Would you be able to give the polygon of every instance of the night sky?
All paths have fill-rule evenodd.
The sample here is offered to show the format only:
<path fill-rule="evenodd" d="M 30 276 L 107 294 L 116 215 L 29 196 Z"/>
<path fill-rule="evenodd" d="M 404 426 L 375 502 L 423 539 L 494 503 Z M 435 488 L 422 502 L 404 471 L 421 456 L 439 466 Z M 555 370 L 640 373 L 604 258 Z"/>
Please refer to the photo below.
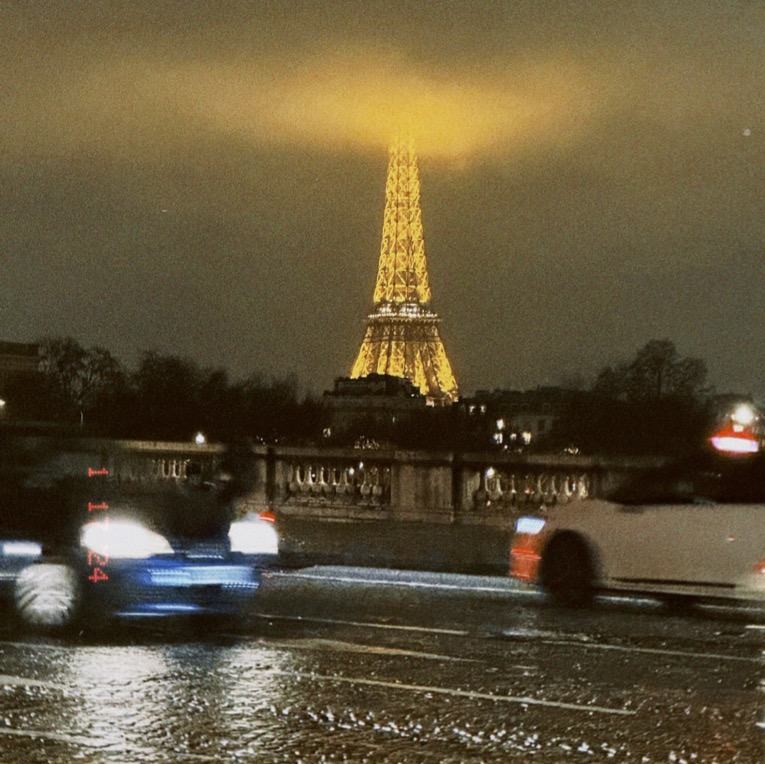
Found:
<path fill-rule="evenodd" d="M 350 372 L 370 309 L 380 248 L 388 142 L 399 122 L 409 123 L 420 155 L 424 233 L 434 307 L 461 392 L 590 381 L 604 365 L 630 359 L 649 339 L 672 339 L 681 354 L 705 358 L 716 389 L 765 396 L 765 2 L 551 2 L 396 2 L 140 2 L 0 1 L 0 339 L 27 342 L 48 335 L 74 335 L 84 346 L 103 345 L 129 365 L 146 349 L 182 355 L 241 376 L 296 374 L 303 389 L 319 393 Z"/>

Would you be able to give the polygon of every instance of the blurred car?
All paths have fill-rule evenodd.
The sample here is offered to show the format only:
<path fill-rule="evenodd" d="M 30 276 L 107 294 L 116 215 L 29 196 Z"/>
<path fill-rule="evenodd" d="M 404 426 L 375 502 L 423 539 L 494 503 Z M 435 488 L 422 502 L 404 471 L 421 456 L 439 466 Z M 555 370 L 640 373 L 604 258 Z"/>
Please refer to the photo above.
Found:
<path fill-rule="evenodd" d="M 236 482 L 228 478 L 204 481 L 193 475 L 191 480 L 171 481 L 142 492 L 125 493 L 104 469 L 88 470 L 89 475 L 50 475 L 38 469 L 4 469 L 0 483 L 0 594 L 26 627 L 45 630 L 62 629 L 72 625 L 100 625 L 114 618 L 150 618 L 185 615 L 238 615 L 258 590 L 264 572 L 279 564 L 279 540 L 273 515 L 265 513 L 236 518 L 233 510 L 235 495 L 229 488 Z"/>
<path fill-rule="evenodd" d="M 537 515 L 518 519 L 510 549 L 510 572 L 515 578 L 541 585 L 558 604 L 575 607 L 587 605 L 598 591 L 640 592 L 654 595 L 677 604 L 703 598 L 765 601 L 765 460 L 762 455 L 727 457 L 708 454 L 639 473 L 604 499 L 586 499 L 551 507 Z"/>
<path fill-rule="evenodd" d="M 48 555 L 44 545 L 32 540 L 11 539 L 0 542 L 0 580 L 20 620 L 30 628 L 58 629 L 73 625 L 101 624 L 107 618 L 139 618 L 186 615 L 234 615 L 246 606 L 260 585 L 263 572 L 273 567 L 278 559 L 278 538 L 272 519 L 264 514 L 232 522 L 225 536 L 193 539 L 161 533 L 132 516 L 114 514 L 107 522 L 95 521 L 82 525 L 79 546 Z"/>

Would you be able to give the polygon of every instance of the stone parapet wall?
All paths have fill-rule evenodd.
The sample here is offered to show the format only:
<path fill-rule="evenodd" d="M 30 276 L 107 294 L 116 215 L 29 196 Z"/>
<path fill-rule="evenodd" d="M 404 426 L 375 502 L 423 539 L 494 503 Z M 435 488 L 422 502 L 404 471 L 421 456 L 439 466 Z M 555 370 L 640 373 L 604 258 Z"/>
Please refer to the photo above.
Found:
<path fill-rule="evenodd" d="M 253 510 L 267 509 L 283 515 L 341 519 L 384 519 L 493 525 L 532 508 L 600 495 L 622 481 L 632 472 L 658 462 L 645 459 L 619 459 L 558 455 L 528 455 L 501 453 L 466 453 L 352 449 L 338 449 L 254 446 L 253 453 L 256 465 L 254 489 L 243 505 Z M 212 479 L 223 456 L 223 446 L 131 441 L 101 441 L 98 450 L 108 450 L 116 477 L 126 486 L 186 479 L 190 464 Z"/>
<path fill-rule="evenodd" d="M 506 549 L 516 519 L 543 506 L 601 495 L 637 470 L 655 464 L 656 460 L 485 453 L 418 452 L 378 449 L 339 449 L 254 446 L 255 481 L 252 493 L 241 502 L 240 512 L 271 510 L 279 519 L 285 559 L 296 565 L 322 561 L 460 570 L 497 570 L 506 566 Z M 160 442 L 91 440 L 76 442 L 76 449 L 98 455 L 98 463 L 109 468 L 126 493 L 149 493 L 172 481 L 185 481 L 191 473 L 213 480 L 224 455 L 223 446 Z"/>

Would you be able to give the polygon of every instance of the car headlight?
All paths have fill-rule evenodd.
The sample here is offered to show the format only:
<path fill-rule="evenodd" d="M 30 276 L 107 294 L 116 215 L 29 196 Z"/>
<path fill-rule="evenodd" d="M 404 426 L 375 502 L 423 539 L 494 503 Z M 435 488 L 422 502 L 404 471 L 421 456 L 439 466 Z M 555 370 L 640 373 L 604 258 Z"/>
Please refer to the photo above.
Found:
<path fill-rule="evenodd" d="M 547 524 L 543 518 L 531 516 L 522 516 L 516 522 L 515 531 L 519 534 L 535 535 L 540 533 Z"/>
<path fill-rule="evenodd" d="M 278 534 L 270 521 L 259 519 L 237 521 L 230 524 L 229 537 L 232 552 L 240 552 L 246 554 L 263 554 L 274 555 L 278 554 Z"/>
<path fill-rule="evenodd" d="M 7 541 L 0 544 L 0 548 L 2 551 L 2 556 L 13 557 L 40 557 L 42 553 L 42 547 L 39 543 L 24 541 Z"/>
<path fill-rule="evenodd" d="M 173 550 L 166 538 L 134 520 L 106 518 L 101 521 L 88 523 L 82 528 L 80 538 L 82 545 L 97 554 L 114 558 L 140 559 L 163 554 L 172 554 Z"/>

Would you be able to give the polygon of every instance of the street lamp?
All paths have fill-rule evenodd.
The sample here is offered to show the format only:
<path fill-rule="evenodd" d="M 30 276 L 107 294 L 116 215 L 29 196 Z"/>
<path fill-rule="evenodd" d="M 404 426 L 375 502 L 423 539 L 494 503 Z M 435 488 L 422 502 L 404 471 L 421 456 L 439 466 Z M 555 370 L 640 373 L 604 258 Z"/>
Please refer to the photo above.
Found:
<path fill-rule="evenodd" d="M 728 423 L 710 437 L 711 444 L 719 451 L 730 454 L 736 454 L 757 453 L 761 447 L 757 431 L 758 412 L 755 407 L 745 402 L 740 404 L 729 414 Z"/>
<path fill-rule="evenodd" d="M 194 438 L 194 441 L 198 447 L 206 444 L 206 439 L 205 435 L 201 432 L 197 432 Z"/>
<path fill-rule="evenodd" d="M 750 426 L 755 422 L 757 415 L 753 407 L 746 403 L 742 403 L 734 410 L 731 416 L 731 420 L 735 424 L 741 425 L 745 427 Z"/>

